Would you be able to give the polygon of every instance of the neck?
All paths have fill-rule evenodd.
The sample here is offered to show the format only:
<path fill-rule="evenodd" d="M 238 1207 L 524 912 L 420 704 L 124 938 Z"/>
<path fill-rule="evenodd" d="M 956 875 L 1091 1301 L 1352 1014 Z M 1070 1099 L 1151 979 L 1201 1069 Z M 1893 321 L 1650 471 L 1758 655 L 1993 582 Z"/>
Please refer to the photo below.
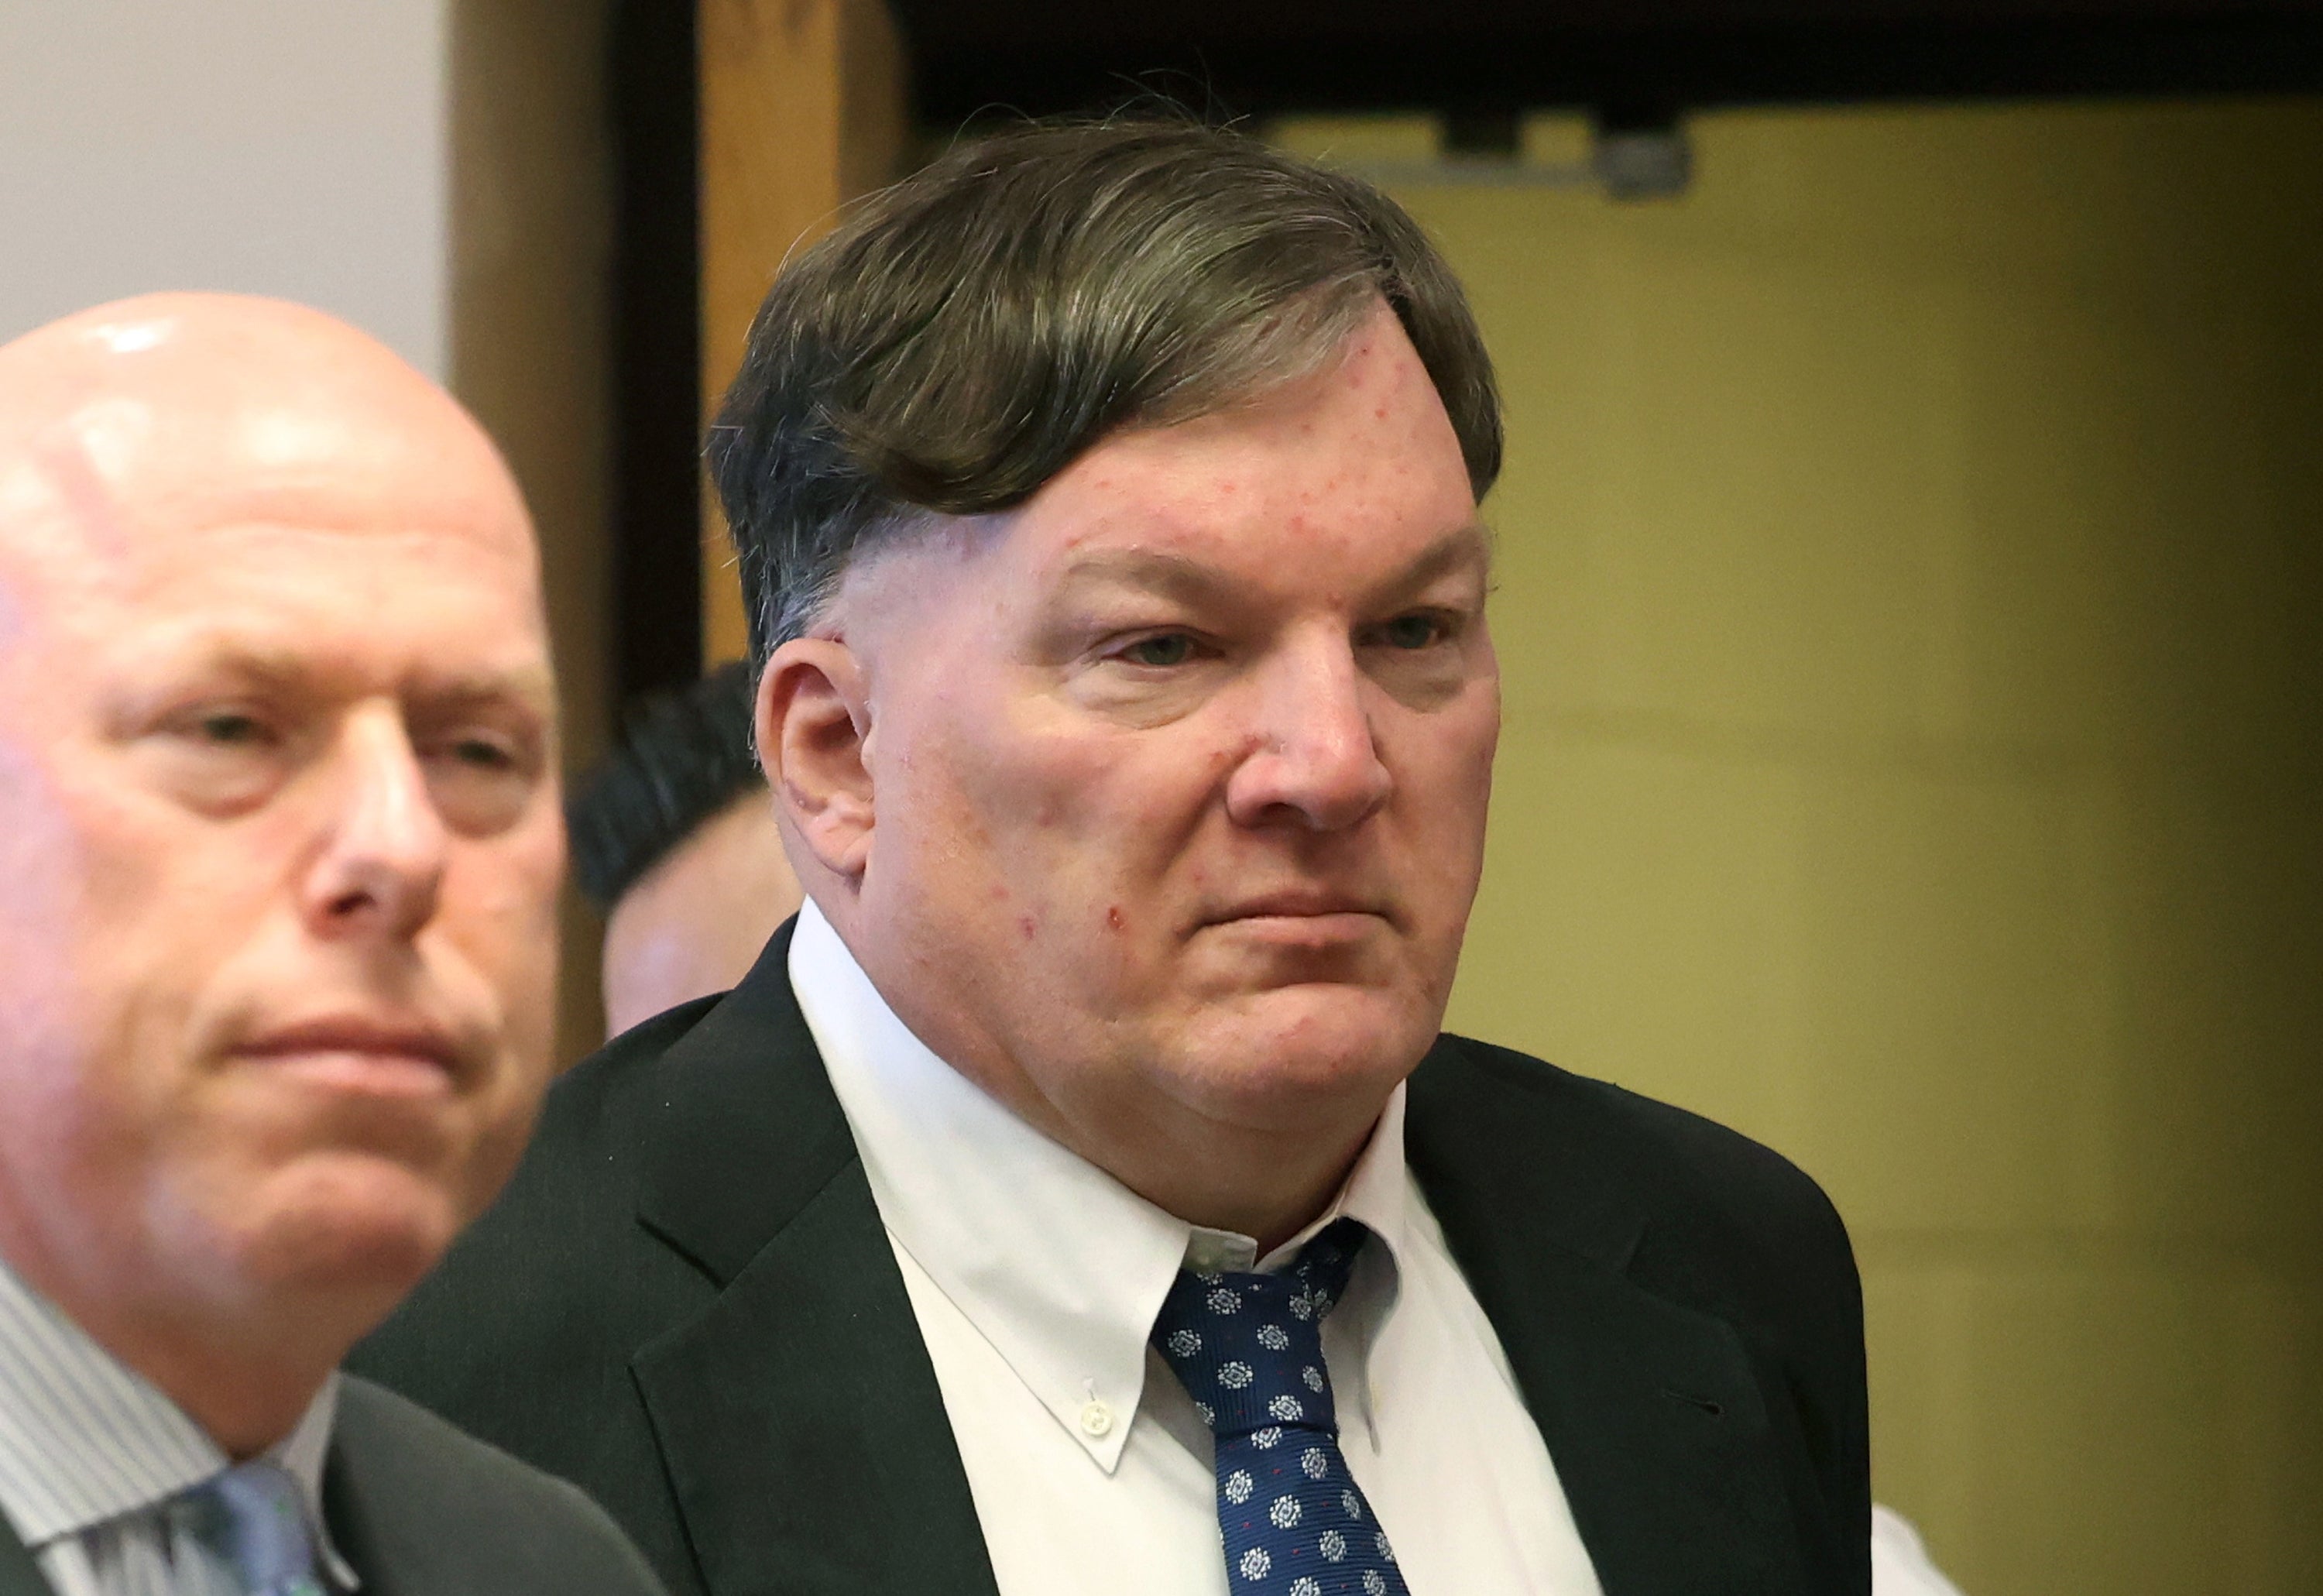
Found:
<path fill-rule="evenodd" d="M 1073 1126 L 1040 1127 L 1158 1206 L 1189 1224 L 1252 1237 L 1263 1258 L 1328 1210 L 1378 1124 L 1377 1105 L 1357 1117 L 1328 1127 L 1308 1126 L 1290 1135 L 1243 1133 L 1214 1123 L 1194 1122 L 1180 1136 L 1158 1137 L 1152 1119 L 1133 1140 L 1075 1135 Z"/>
<path fill-rule="evenodd" d="M 1205 1104 L 1195 1074 L 1130 1068 L 1029 1070 L 994 1032 L 960 1006 L 932 999 L 893 940 L 862 936 L 853 898 L 828 899 L 816 900 L 856 963 L 895 1017 L 944 1062 L 1027 1124 L 1164 1211 L 1191 1225 L 1251 1236 L 1263 1256 L 1326 1212 L 1364 1151 L 1387 1103 L 1409 1069 L 1375 1070 L 1327 1087 L 1287 1086 L 1278 1100 Z"/>
<path fill-rule="evenodd" d="M 1328 1210 L 1372 1137 L 1394 1087 L 1356 1098 L 1304 1102 L 1258 1126 L 1210 1114 L 1131 1081 L 1107 1082 L 1086 1096 L 1061 1103 L 1046 1095 L 1008 1059 L 965 1052 L 946 1061 L 1026 1123 L 1173 1216 L 1194 1225 L 1250 1236 L 1263 1257 Z"/>
<path fill-rule="evenodd" d="M 167 1396 L 232 1459 L 239 1462 L 262 1453 L 289 1435 L 355 1337 L 314 1329 L 338 1317 L 325 1304 L 291 1307 L 271 1302 L 250 1313 L 221 1314 L 214 1302 L 175 1302 L 93 1288 L 85 1274 L 59 1267 L 38 1249 L 19 1245 L 21 1234 L 0 1235 L 0 1253 L 26 1285 L 49 1301 L 110 1356 Z M 293 1335 L 281 1333 L 286 1324 L 300 1326 Z"/>
<path fill-rule="evenodd" d="M 303 1348 L 281 1348 L 281 1355 L 256 1361 L 246 1344 L 225 1348 L 183 1335 L 124 1335 L 110 1341 L 91 1332 L 116 1358 L 168 1395 L 235 1463 L 257 1456 L 289 1435 L 337 1363 L 337 1356 L 317 1357 Z"/>

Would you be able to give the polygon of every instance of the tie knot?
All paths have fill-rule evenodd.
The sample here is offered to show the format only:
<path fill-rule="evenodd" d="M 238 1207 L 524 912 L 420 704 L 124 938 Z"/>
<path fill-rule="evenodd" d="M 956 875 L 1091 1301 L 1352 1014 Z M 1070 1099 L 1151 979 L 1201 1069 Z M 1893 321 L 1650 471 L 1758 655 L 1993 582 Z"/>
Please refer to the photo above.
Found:
<path fill-rule="evenodd" d="M 257 1596 L 321 1596 L 314 1550 L 298 1484 L 289 1472 L 274 1463 L 254 1459 L 219 1474 L 186 1497 L 198 1536 L 232 1566 L 242 1589 Z"/>
<path fill-rule="evenodd" d="M 1214 1433 L 1223 1437 L 1294 1428 L 1336 1435 L 1336 1415 L 1320 1341 L 1320 1324 L 1342 1294 L 1365 1232 L 1356 1221 L 1342 1219 L 1310 1241 L 1289 1268 L 1280 1272 L 1180 1273 L 1158 1316 L 1152 1337 Z"/>
<path fill-rule="evenodd" d="M 1343 1297 L 1356 1255 L 1369 1233 L 1362 1224 L 1351 1218 L 1339 1218 L 1307 1243 L 1286 1271 L 1309 1302 L 1318 1321 Z"/>

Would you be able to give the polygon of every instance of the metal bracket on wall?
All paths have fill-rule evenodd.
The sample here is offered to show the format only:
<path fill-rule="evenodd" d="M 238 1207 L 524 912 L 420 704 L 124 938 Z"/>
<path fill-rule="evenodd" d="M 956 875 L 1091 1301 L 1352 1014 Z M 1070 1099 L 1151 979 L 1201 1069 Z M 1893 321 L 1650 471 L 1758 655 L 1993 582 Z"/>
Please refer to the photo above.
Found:
<path fill-rule="evenodd" d="M 1613 200 L 1638 201 L 1678 197 L 1689 188 L 1693 169 L 1690 142 L 1681 122 L 1648 125 L 1600 122 L 1593 124 L 1588 158 L 1584 161 L 1535 162 L 1526 161 L 1512 140 L 1505 147 L 1485 151 L 1456 136 L 1448 117 L 1444 154 L 1428 161 L 1358 161 L 1329 163 L 1382 187 L 1460 187 L 1514 188 L 1598 188 Z"/>

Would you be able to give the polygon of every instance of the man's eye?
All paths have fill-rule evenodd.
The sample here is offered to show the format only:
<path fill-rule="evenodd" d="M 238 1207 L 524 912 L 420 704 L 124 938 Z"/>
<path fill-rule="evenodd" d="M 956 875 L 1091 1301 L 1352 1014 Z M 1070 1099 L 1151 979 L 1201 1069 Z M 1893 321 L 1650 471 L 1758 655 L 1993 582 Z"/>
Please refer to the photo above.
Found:
<path fill-rule="evenodd" d="M 465 835 L 488 835 L 504 829 L 521 816 L 539 785 L 541 760 L 538 748 L 528 735 L 488 729 L 445 729 L 436 736 L 423 736 L 418 743 L 427 769 L 431 795 L 450 826 Z"/>
<path fill-rule="evenodd" d="M 1184 633 L 1158 635 L 1134 643 L 1122 651 L 1121 657 L 1132 664 L 1146 667 L 1165 668 L 1186 664 L 1192 656 L 1194 648 L 1193 640 Z"/>
<path fill-rule="evenodd" d="M 1391 647 L 1400 649 L 1414 650 L 1426 647 L 1441 639 L 1446 628 L 1437 618 L 1426 615 L 1409 615 L 1397 618 L 1386 623 L 1381 629 L 1382 639 Z"/>
<path fill-rule="evenodd" d="M 216 711 L 201 713 L 192 723 L 193 731 L 204 742 L 224 747 L 252 748 L 262 746 L 271 740 L 270 729 L 256 716 L 242 711 Z"/>
<path fill-rule="evenodd" d="M 503 744 L 487 738 L 473 737 L 455 739 L 449 746 L 447 750 L 454 760 L 464 766 L 482 771 L 503 771 L 512 768 L 517 762 L 515 754 Z"/>

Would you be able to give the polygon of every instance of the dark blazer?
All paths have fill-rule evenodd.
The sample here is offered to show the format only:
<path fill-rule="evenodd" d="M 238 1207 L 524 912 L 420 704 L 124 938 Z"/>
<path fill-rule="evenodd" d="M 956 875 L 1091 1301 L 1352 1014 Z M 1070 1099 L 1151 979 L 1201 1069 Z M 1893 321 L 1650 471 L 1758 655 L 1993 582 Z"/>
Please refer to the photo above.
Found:
<path fill-rule="evenodd" d="M 684 1596 L 993 1596 L 996 1582 L 934 1374 L 852 1139 L 787 980 L 787 926 L 734 993 L 674 1009 L 617 1039 L 556 1087 L 525 1165 L 496 1207 L 354 1359 L 354 1366 L 594 1493 Z M 1869 1588 L 1866 1398 L 1859 1281 L 1841 1223 L 1817 1187 L 1777 1155 L 1707 1121 L 1501 1049 L 1446 1036 L 1412 1078 L 1407 1155 L 1456 1258 L 1500 1336 L 1608 1596 L 1866 1595 Z"/>
<path fill-rule="evenodd" d="M 324 1477 L 324 1512 L 333 1544 L 361 1579 L 365 1596 L 663 1596 L 661 1586 L 637 1551 L 602 1510 L 575 1489 L 475 1440 L 393 1393 L 358 1378 L 344 1380 Z M 50 1587 L 5 1520 L 0 1518 L 0 1596 L 52 1596 Z"/>

